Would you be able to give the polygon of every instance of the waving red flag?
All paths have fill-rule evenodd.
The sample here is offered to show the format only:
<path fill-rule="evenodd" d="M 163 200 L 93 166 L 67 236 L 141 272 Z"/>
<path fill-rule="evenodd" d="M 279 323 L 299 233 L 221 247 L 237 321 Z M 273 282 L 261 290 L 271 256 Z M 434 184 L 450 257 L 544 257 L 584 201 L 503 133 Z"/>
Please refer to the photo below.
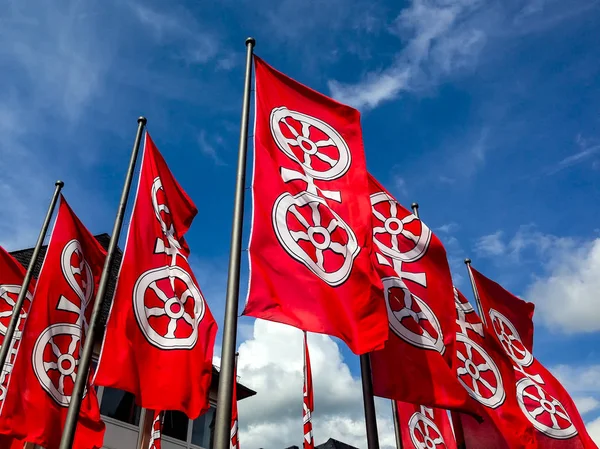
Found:
<path fill-rule="evenodd" d="M 153 420 L 151 432 L 149 442 L 148 449 L 161 449 L 161 439 L 164 416 L 164 413 L 160 411 L 152 411 L 153 415 Z M 146 413 L 152 412 L 149 409 Z"/>
<path fill-rule="evenodd" d="M 479 423 L 469 416 L 462 416 L 463 432 L 467 448 L 506 449 L 534 449 L 538 447 L 534 428 L 521 414 L 516 394 L 515 377 L 510 361 L 499 344 L 486 330 L 481 320 L 463 294 L 455 289 L 456 322 L 457 326 L 455 359 L 455 370 L 459 380 L 479 407 L 478 415 L 483 418 L 483 422 Z"/>
<path fill-rule="evenodd" d="M 7 394 L 1 414 L 2 428 L 0 432 L 52 449 L 58 447 L 77 373 L 77 366 L 95 299 L 95 294 L 106 255 L 105 251 L 79 220 L 62 197 L 59 211 L 32 302 Z M 73 447 L 80 449 L 101 448 L 103 439 L 104 425 L 100 418 L 99 408 L 95 391 L 89 383 L 82 404 Z"/>
<path fill-rule="evenodd" d="M 398 420 L 402 442 L 402 449 L 456 449 L 457 447 L 447 412 L 445 410 L 430 408 L 423 406 L 396 401 L 396 405 L 398 414 Z"/>
<path fill-rule="evenodd" d="M 4 344 L 4 338 L 10 321 L 13 314 L 13 309 L 20 292 L 25 275 L 25 270 L 20 263 L 0 246 L 0 345 Z M 25 298 L 17 326 L 17 330 L 14 334 L 6 364 L 0 376 L 0 410 L 5 399 L 7 388 L 14 365 L 22 332 L 29 309 L 35 284 L 35 280 L 31 280 L 29 288 L 29 291 Z"/>
<path fill-rule="evenodd" d="M 312 90 L 277 71 L 255 56 L 256 78 L 256 103 L 253 194 L 253 220 L 249 251 L 250 263 L 250 283 L 245 315 L 283 323 L 308 331 L 336 336 L 343 340 L 355 354 L 362 354 L 381 347 L 388 336 L 385 308 L 379 296 L 381 284 L 370 262 L 372 245 L 368 183 L 360 123 L 359 112 Z"/>
<path fill-rule="evenodd" d="M 469 411 L 470 402 L 467 393 L 457 380 L 451 367 L 455 336 L 454 300 L 451 276 L 443 245 L 425 224 L 402 206 L 370 175 L 370 191 L 375 249 L 372 257 L 382 279 L 389 323 L 389 339 L 382 350 L 373 352 L 370 356 L 373 375 L 373 389 L 375 395 L 417 404 Z"/>
<path fill-rule="evenodd" d="M 193 420 L 209 408 L 209 392 L 212 374 L 212 355 L 217 326 L 199 288 L 188 261 L 189 249 L 184 237 L 198 211 L 194 204 L 177 182 L 148 134 L 146 134 L 139 184 L 116 290 L 103 344 L 96 380 L 97 384 L 127 391 L 135 395 L 138 405 L 153 410 L 180 410 Z"/>
<path fill-rule="evenodd" d="M 235 367 L 233 383 L 232 404 L 232 413 L 231 424 L 230 439 L 231 437 L 230 449 L 240 449 L 239 438 L 238 408 L 237 403 L 237 356 L 236 358 L 236 363 Z"/>
<path fill-rule="evenodd" d="M 304 376 L 303 399 L 303 432 L 304 436 L 303 445 L 303 449 L 314 449 L 314 443 L 312 425 L 312 415 L 314 411 L 314 405 L 313 388 L 311 367 L 306 332 L 304 334 Z"/>
<path fill-rule="evenodd" d="M 488 329 L 502 346 L 512 362 L 515 371 L 517 396 L 522 413 L 536 429 L 540 449 L 597 449 L 597 445 L 593 442 L 573 401 L 563 386 L 531 353 L 533 334 L 533 305 L 522 300 L 470 267 L 477 289 Z"/>

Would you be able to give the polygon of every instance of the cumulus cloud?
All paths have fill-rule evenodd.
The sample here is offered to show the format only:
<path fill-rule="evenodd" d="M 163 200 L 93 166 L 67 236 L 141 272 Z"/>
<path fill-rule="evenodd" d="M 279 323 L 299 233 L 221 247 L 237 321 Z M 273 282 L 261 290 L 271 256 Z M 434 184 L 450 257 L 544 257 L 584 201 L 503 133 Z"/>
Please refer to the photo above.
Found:
<path fill-rule="evenodd" d="M 261 320 L 255 320 L 253 336 L 239 346 L 238 372 L 241 382 L 258 392 L 256 396 L 240 402 L 240 437 L 244 446 L 258 448 L 272 449 L 302 444 L 302 397 L 303 371 L 302 332 L 294 328 Z M 366 447 L 366 441 L 361 382 L 351 374 L 349 367 L 344 361 L 338 345 L 329 336 L 309 334 L 309 344 L 315 396 L 315 411 L 313 415 L 313 424 L 315 440 L 318 445 L 331 437 L 358 447 Z M 378 406 L 378 423 L 382 449 L 395 447 L 391 418 L 389 412 L 389 401 L 379 401 Z"/>
<path fill-rule="evenodd" d="M 594 441 L 596 444 L 600 444 L 600 417 L 597 418 L 590 422 L 586 423 L 586 427 L 591 437 Z"/>
<path fill-rule="evenodd" d="M 557 329 L 566 333 L 589 332 L 600 331 L 600 309 L 598 305 L 598 293 L 600 289 L 600 238 L 587 242 L 575 242 L 565 247 L 556 249 L 548 254 L 550 258 L 547 263 L 547 275 L 536 279 L 526 292 L 526 297 L 536 303 L 537 313 L 546 325 L 553 329 Z"/>
<path fill-rule="evenodd" d="M 498 231 L 491 234 L 485 235 L 481 237 L 476 241 L 474 249 L 477 255 L 484 257 L 496 257 L 504 254 L 506 250 L 506 247 L 503 241 L 503 231 Z"/>

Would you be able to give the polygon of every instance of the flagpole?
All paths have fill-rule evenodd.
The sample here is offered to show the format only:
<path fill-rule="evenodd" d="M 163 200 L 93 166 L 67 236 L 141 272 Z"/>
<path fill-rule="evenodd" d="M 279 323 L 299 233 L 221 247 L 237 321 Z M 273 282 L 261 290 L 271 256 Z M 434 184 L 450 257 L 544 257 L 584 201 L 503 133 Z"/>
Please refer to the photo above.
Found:
<path fill-rule="evenodd" d="M 39 254 L 48 230 L 49 225 L 61 191 L 64 186 L 64 182 L 59 180 L 55 182 L 55 189 L 43 223 L 26 272 L 21 288 L 13 309 L 12 314 L 4 339 L 5 342 L 12 342 L 15 331 L 17 328 L 22 308 L 33 276 L 33 272 L 39 257 Z M 0 366 L 4 372 L 4 366 L 8 356 L 9 351 L 12 345 L 7 343 L 2 345 L 0 351 Z"/>
<path fill-rule="evenodd" d="M 467 258 L 463 261 L 467 267 L 467 271 L 468 271 L 471 284 L 478 311 L 480 318 L 485 326 L 487 326 L 486 318 L 483 312 L 479 294 L 477 289 L 473 275 L 471 269 L 471 259 Z"/>
<path fill-rule="evenodd" d="M 403 449 L 403 446 L 401 436 L 401 431 L 399 419 L 398 414 L 398 410 L 397 405 L 395 400 L 391 400 L 392 411 L 393 417 L 394 429 L 396 444 L 396 449 Z"/>
<path fill-rule="evenodd" d="M 251 87 L 253 50 L 255 45 L 255 38 L 248 37 L 245 42 L 247 50 L 240 135 L 233 217 L 229 266 L 226 299 L 221 357 L 216 414 L 215 420 L 214 449 L 230 449 L 230 427 L 231 421 L 236 339 L 237 335 L 237 320 L 238 312 L 242 234 L 246 169 L 250 99 Z"/>
<path fill-rule="evenodd" d="M 59 449 L 68 449 L 72 448 L 82 400 L 88 379 L 90 365 L 92 357 L 98 323 L 103 305 L 106 300 L 105 296 L 112 270 L 113 263 L 121 231 L 135 168 L 141 140 L 147 120 L 144 116 L 137 119 L 138 127 L 124 184 L 120 201 L 103 268 L 93 309 L 91 316 L 85 341 L 78 365 L 78 370 L 71 397 Z"/>
<path fill-rule="evenodd" d="M 419 208 L 419 204 L 415 202 L 413 202 L 411 206 L 413 213 L 417 218 L 419 218 L 419 214 L 418 210 Z"/>
<path fill-rule="evenodd" d="M 372 377 L 371 372 L 370 359 L 368 354 L 362 354 L 360 357 L 361 375 L 363 392 L 363 398 L 365 414 L 367 441 L 367 449 L 379 449 L 378 429 L 377 428 L 376 415 L 373 392 Z"/>

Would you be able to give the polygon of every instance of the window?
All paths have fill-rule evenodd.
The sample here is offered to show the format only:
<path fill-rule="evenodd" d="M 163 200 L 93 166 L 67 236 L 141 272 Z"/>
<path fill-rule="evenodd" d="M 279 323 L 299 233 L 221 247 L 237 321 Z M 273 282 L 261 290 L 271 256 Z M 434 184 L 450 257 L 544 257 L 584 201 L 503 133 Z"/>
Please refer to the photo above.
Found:
<path fill-rule="evenodd" d="M 191 442 L 194 445 L 202 447 L 206 449 L 212 449 L 211 439 L 214 426 L 215 408 L 211 407 L 204 415 L 202 415 L 192 422 L 193 424 Z"/>
<path fill-rule="evenodd" d="M 163 435 L 167 436 L 183 441 L 187 441 L 187 436 L 189 420 L 185 414 L 181 412 L 177 411 L 166 411 L 165 414 L 163 426 Z"/>
<path fill-rule="evenodd" d="M 133 394 L 112 388 L 105 387 L 102 396 L 100 411 L 102 415 L 130 424 L 138 426 L 140 421 L 140 417 L 141 409 L 135 403 L 135 398 Z"/>

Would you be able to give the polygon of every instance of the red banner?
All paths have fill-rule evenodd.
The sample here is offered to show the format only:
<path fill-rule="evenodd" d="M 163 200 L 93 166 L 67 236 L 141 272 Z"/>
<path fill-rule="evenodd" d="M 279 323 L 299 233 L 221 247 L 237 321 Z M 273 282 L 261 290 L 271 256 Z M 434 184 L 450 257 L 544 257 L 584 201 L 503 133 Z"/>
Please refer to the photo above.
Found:
<path fill-rule="evenodd" d="M 139 184 L 116 290 L 103 344 L 98 371 L 95 380 L 97 384 L 128 391 L 135 395 L 138 405 L 153 410 L 180 410 L 192 420 L 210 408 L 208 398 L 212 374 L 212 356 L 217 326 L 199 288 L 188 261 L 189 249 L 183 236 L 188 230 L 197 211 L 194 204 L 177 182 L 148 134 L 146 134 Z"/>
<path fill-rule="evenodd" d="M 230 445 L 230 449 L 240 449 L 239 438 L 238 408 L 237 403 L 237 356 L 236 358 L 236 364 L 234 374 L 233 384 L 232 405 L 231 429 L 230 434 L 231 443 Z"/>
<path fill-rule="evenodd" d="M 151 432 L 148 447 L 148 449 L 161 449 L 161 439 L 164 416 L 164 413 L 160 411 L 155 411 L 147 410 L 146 413 L 153 413 L 153 419 Z"/>
<path fill-rule="evenodd" d="M 1 414 L 3 419 L 1 432 L 51 449 L 58 448 L 77 373 L 80 354 L 83 347 L 98 284 L 106 255 L 105 251 L 74 214 L 62 196 L 59 211 L 32 302 L 5 402 Z M 101 448 L 105 426 L 101 420 L 95 390 L 88 385 L 82 404 L 73 447 L 79 449 Z"/>
<path fill-rule="evenodd" d="M 311 366 L 306 331 L 304 334 L 304 376 L 303 399 L 303 432 L 304 436 L 303 443 L 303 449 L 314 449 L 314 444 L 312 424 L 312 415 L 314 411 L 314 405 L 313 388 Z"/>
<path fill-rule="evenodd" d="M 533 338 L 533 305 L 518 298 L 471 267 L 488 329 L 502 346 L 512 362 L 515 372 L 518 403 L 523 414 L 537 430 L 538 447 L 542 449 L 597 449 L 597 445 L 593 442 L 573 401 L 563 386 L 540 362 L 536 360 L 530 350 Z"/>
<path fill-rule="evenodd" d="M 400 427 L 400 433 L 402 441 L 402 449 L 457 449 L 456 443 L 447 412 L 444 410 L 396 401 L 398 416 L 398 423 Z"/>
<path fill-rule="evenodd" d="M 478 423 L 470 417 L 463 417 L 463 430 L 467 447 L 497 449 L 512 448 L 533 449 L 537 447 L 534 428 L 521 414 L 517 400 L 514 371 L 502 348 L 488 332 L 468 301 L 456 288 L 455 299 L 457 331 L 456 335 L 455 370 L 459 380 L 479 407 L 478 415 L 483 418 L 483 423 Z"/>
<path fill-rule="evenodd" d="M 14 307 L 19 295 L 26 272 L 22 265 L 0 246 L 0 345 L 4 345 L 4 338 L 10 321 L 13 314 Z M 0 410 L 5 399 L 7 388 L 13 369 L 26 318 L 30 307 L 31 300 L 35 285 L 35 280 L 31 279 L 29 291 L 25 298 L 20 314 L 16 330 L 13 337 L 5 366 L 0 376 Z"/>
<path fill-rule="evenodd" d="M 372 228 L 376 249 L 373 253 L 373 263 L 377 268 L 384 287 L 384 295 L 389 324 L 389 338 L 382 350 L 370 354 L 373 376 L 374 395 L 416 404 L 469 411 L 469 397 L 457 380 L 451 367 L 455 338 L 454 301 L 452 281 L 444 247 L 438 239 L 424 223 L 402 206 L 370 175 L 370 193 L 373 223 Z"/>
<path fill-rule="evenodd" d="M 253 193 L 253 219 L 249 250 L 250 262 L 250 283 L 245 315 L 283 323 L 308 331 L 336 336 L 343 340 L 355 354 L 362 354 L 383 346 L 388 334 L 385 309 L 379 295 L 381 284 L 371 264 L 372 241 L 367 176 L 359 115 L 358 111 L 320 94 L 276 71 L 256 56 L 256 103 Z"/>

